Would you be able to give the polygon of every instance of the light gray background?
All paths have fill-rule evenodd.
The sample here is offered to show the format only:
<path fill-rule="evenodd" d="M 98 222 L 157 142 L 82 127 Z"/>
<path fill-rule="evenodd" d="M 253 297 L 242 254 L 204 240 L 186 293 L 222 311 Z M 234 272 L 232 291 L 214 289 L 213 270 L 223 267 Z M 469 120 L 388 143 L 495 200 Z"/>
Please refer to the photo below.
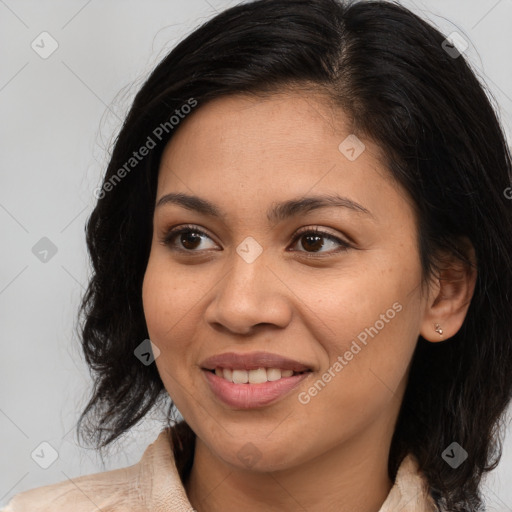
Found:
<path fill-rule="evenodd" d="M 116 453 L 104 467 L 93 450 L 77 447 L 74 429 L 80 410 L 85 405 L 91 383 L 74 331 L 76 313 L 89 271 L 83 226 L 94 205 L 93 189 L 98 186 L 108 160 L 108 149 L 139 85 L 159 60 L 183 37 L 217 12 L 237 2 L 221 0 L 113 1 L 88 0 L 56 1 L 0 0 L 0 177 L 0 224 L 1 228 L 0 313 L 2 344 L 0 402 L 0 505 L 4 505 L 15 493 L 70 478 L 137 463 L 145 447 L 154 440 L 161 428 L 155 417 L 148 419 L 119 442 Z M 471 43 L 466 55 L 496 97 L 509 140 L 512 121 L 512 0 L 421 0 L 401 2 L 439 27 L 446 34 L 458 31 Z M 512 432 L 509 426 L 502 462 L 483 484 L 489 511 L 512 512 Z M 37 466 L 30 454 L 45 440 L 58 452 L 58 459 L 47 470 Z M 43 60 L 30 46 L 42 31 L 48 31 L 60 46 L 51 56 Z M 45 235 L 57 246 L 57 254 L 44 264 L 32 252 L 32 247 Z"/>

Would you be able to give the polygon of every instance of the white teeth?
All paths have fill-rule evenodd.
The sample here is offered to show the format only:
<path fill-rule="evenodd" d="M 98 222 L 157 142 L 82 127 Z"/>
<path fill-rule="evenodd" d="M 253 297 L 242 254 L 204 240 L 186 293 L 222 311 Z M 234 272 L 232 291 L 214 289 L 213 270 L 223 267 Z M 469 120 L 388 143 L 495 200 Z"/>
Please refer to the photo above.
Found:
<path fill-rule="evenodd" d="M 237 384 L 247 383 L 248 381 L 248 371 L 246 370 L 233 370 L 232 379 L 233 382 Z"/>
<path fill-rule="evenodd" d="M 263 383 L 267 381 L 267 373 L 265 369 L 266 368 L 261 368 L 254 370 L 250 370 L 248 373 L 249 383 L 254 384 L 259 383 Z"/>
<path fill-rule="evenodd" d="M 215 370 L 215 374 L 218 376 L 236 384 L 243 384 L 248 383 L 255 384 L 276 381 L 284 377 L 291 377 L 295 373 L 291 370 L 284 370 L 277 368 L 260 368 L 252 370 L 220 368 L 218 366 Z"/>
<path fill-rule="evenodd" d="M 271 368 L 267 369 L 267 377 L 268 381 L 275 381 L 280 379 L 282 375 L 282 373 L 280 369 L 276 368 Z"/>

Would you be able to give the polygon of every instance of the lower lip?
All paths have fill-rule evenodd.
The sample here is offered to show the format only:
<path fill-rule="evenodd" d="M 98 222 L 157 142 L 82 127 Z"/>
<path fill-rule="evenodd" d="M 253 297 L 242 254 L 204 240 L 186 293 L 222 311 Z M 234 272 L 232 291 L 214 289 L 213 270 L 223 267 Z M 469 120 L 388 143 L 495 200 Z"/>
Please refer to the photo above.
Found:
<path fill-rule="evenodd" d="M 289 377 L 283 377 L 278 380 L 255 384 L 236 384 L 228 381 L 207 370 L 202 370 L 213 392 L 221 401 L 230 406 L 242 409 L 248 409 L 262 407 L 282 398 L 313 372 L 307 372 Z"/>

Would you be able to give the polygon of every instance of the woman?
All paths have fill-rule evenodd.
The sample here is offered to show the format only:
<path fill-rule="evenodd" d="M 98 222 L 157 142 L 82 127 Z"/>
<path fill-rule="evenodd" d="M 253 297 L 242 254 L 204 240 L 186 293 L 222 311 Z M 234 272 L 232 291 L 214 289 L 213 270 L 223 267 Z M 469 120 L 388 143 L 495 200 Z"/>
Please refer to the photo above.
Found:
<path fill-rule="evenodd" d="M 483 89 L 453 42 L 403 7 L 384 2 L 321 0 L 257 0 L 225 10 L 186 38 L 158 65 L 137 95 L 119 135 L 86 232 L 94 273 L 83 301 L 83 348 L 88 363 L 96 374 L 96 388 L 78 426 L 102 450 L 170 396 L 168 424 L 136 465 L 29 490 L 16 496 L 4 511 L 64 510 L 311 511 L 405 512 L 481 510 L 480 478 L 499 461 L 499 425 L 512 390 L 512 342 L 509 321 L 512 310 L 512 204 L 506 193 L 511 181 L 511 158 L 500 125 Z M 184 419 L 175 424 L 177 409 Z"/>

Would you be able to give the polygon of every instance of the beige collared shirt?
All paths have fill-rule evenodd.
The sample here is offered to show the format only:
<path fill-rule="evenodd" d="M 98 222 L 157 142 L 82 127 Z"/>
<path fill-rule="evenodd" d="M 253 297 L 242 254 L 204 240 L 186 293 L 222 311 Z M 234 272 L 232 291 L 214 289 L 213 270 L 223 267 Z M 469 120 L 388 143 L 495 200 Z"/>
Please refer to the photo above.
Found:
<path fill-rule="evenodd" d="M 168 432 L 164 428 L 155 441 L 147 447 L 140 460 L 136 464 L 120 469 L 87 475 L 25 491 L 15 495 L 1 512 L 190 512 L 195 512 L 189 501 L 175 463 L 174 455 L 169 441 Z M 379 512 L 436 512 L 436 507 L 428 493 L 425 478 L 418 472 L 416 460 L 410 454 L 402 462 L 398 470 L 395 482 Z"/>

